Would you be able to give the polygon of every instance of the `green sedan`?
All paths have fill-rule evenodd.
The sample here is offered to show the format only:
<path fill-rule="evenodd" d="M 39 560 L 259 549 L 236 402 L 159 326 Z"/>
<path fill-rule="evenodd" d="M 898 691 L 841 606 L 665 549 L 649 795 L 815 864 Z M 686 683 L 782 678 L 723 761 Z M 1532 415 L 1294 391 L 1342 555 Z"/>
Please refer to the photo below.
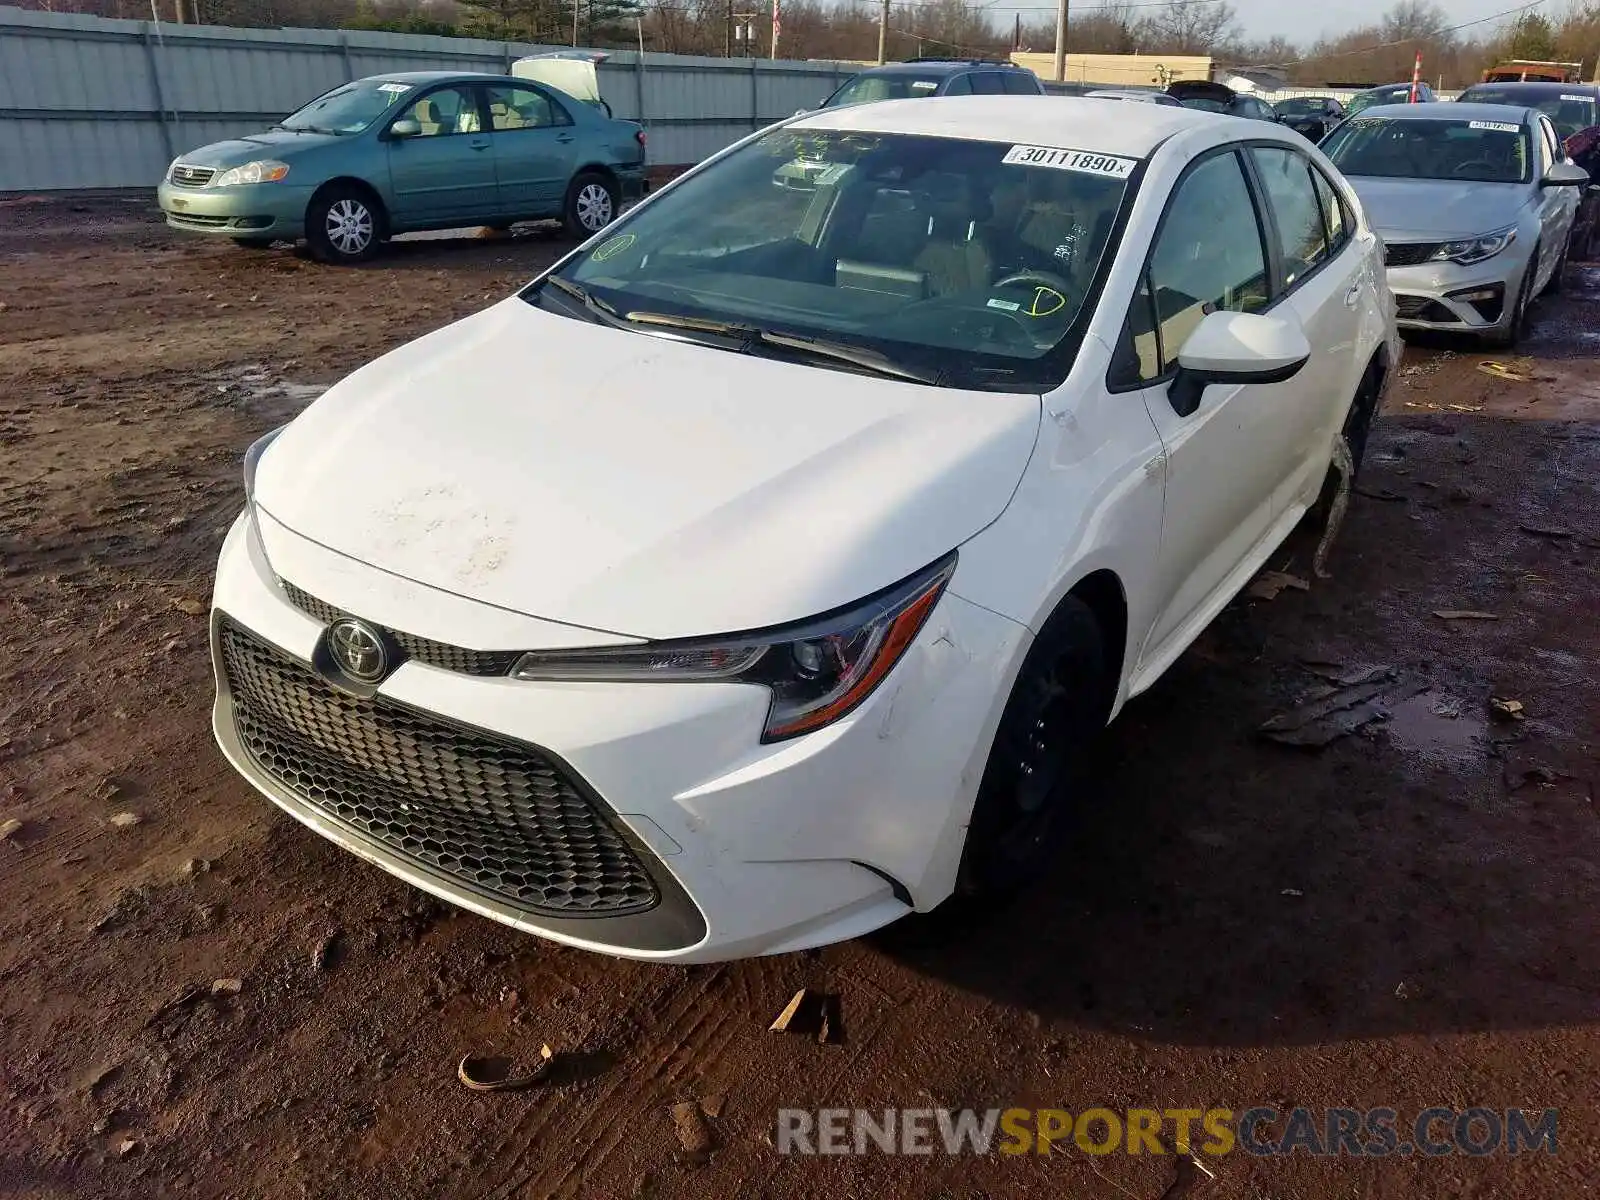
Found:
<path fill-rule="evenodd" d="M 268 131 L 202 147 L 174 159 L 158 189 L 159 202 L 172 228 L 229 238 L 249 248 L 305 237 L 312 253 L 325 262 L 348 263 L 364 260 L 390 235 L 409 231 L 479 225 L 504 227 L 517 220 L 562 219 L 573 236 L 586 237 L 608 225 L 623 202 L 645 192 L 645 133 L 636 123 L 611 118 L 603 109 L 531 79 L 470 73 L 408 72 L 360 79 L 319 97 Z"/>

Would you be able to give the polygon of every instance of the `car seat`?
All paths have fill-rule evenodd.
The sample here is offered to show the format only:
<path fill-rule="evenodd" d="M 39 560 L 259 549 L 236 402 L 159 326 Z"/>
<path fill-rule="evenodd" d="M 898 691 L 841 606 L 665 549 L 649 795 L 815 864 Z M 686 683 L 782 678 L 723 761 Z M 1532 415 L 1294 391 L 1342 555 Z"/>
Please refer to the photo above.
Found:
<path fill-rule="evenodd" d="M 927 276 L 930 290 L 934 295 L 946 295 L 986 288 L 991 280 L 993 258 L 979 223 L 988 221 L 991 211 L 987 197 L 978 195 L 964 175 L 940 173 L 929 175 L 922 183 L 917 198 L 917 210 L 925 216 L 928 239 L 913 261 L 914 268 Z"/>

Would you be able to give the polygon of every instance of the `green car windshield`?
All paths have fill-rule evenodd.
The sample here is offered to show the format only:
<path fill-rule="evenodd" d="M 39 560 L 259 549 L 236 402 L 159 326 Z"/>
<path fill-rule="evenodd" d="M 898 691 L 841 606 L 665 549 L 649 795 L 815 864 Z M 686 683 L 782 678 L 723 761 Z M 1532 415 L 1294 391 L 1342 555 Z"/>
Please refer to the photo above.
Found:
<path fill-rule="evenodd" d="M 1091 305 L 1102 263 L 1113 253 L 1112 232 L 1139 160 L 1114 154 L 951 138 L 790 127 L 770 132 L 673 186 L 615 226 L 612 234 L 561 267 L 559 276 L 605 307 L 613 322 L 659 331 L 660 318 L 739 326 L 749 346 L 764 334 L 816 339 L 868 351 L 876 358 L 952 386 L 1033 391 L 1064 378 L 1082 335 L 1078 317 Z M 571 308 L 572 288 L 538 288 L 536 304 Z"/>
<path fill-rule="evenodd" d="M 378 79 L 364 79 L 348 84 L 322 95 L 281 122 L 278 128 L 343 135 L 360 133 L 385 113 L 398 98 L 414 90 L 413 85 L 401 82 Z"/>
<path fill-rule="evenodd" d="M 1531 155 L 1526 128 L 1516 122 L 1374 117 L 1345 122 L 1320 146 L 1344 175 L 1489 183 L 1524 183 L 1530 180 Z"/>

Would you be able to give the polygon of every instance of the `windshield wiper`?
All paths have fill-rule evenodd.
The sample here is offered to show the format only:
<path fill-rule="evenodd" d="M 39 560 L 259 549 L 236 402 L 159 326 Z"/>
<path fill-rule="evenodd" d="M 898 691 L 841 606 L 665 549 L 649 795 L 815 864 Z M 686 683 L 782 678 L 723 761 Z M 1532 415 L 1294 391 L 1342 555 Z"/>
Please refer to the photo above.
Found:
<path fill-rule="evenodd" d="M 548 284 L 553 286 L 581 304 L 586 311 L 598 322 L 612 325 L 617 328 L 629 328 L 630 321 L 619 314 L 609 303 L 594 296 L 580 286 L 558 275 L 548 275 L 540 285 Z"/>
<path fill-rule="evenodd" d="M 634 311 L 623 315 L 629 323 L 661 326 L 741 339 L 746 353 L 757 345 L 793 350 L 834 361 L 846 363 L 875 374 L 932 385 L 941 382 L 944 372 L 927 372 L 899 365 L 877 351 L 843 343 L 769 331 L 753 325 L 650 312 Z"/>

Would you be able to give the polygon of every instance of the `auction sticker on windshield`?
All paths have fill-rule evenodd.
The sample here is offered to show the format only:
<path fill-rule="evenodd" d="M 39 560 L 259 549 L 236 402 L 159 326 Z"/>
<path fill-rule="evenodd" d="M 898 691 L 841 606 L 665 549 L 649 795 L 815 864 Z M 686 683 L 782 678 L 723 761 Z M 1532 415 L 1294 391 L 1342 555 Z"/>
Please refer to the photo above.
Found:
<path fill-rule="evenodd" d="M 1470 129 L 1515 133 L 1520 132 L 1521 126 L 1513 123 L 1482 121 L 1472 121 L 1468 123 Z"/>
<path fill-rule="evenodd" d="M 1026 145 L 1013 145 L 1001 161 L 1006 164 L 1045 167 L 1122 179 L 1129 178 L 1137 160 L 1132 158 L 1067 149 Z"/>
<path fill-rule="evenodd" d="M 412 90 L 412 85 L 396 82 L 386 82 L 378 85 L 377 91 L 396 94 L 404 93 Z"/>

